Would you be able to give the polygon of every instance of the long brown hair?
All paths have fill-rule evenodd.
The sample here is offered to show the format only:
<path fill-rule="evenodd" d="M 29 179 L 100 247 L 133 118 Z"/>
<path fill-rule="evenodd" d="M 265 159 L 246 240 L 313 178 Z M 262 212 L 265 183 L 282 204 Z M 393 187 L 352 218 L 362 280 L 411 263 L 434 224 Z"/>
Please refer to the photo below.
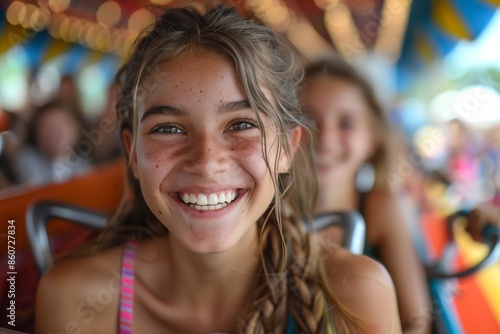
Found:
<path fill-rule="evenodd" d="M 132 53 L 119 70 L 117 77 L 121 90 L 117 104 L 117 110 L 122 130 L 131 131 L 135 143 L 138 101 L 155 84 L 154 79 L 158 66 L 194 48 L 203 48 L 227 57 L 234 65 L 238 78 L 261 125 L 260 111 L 272 120 L 278 135 L 277 156 L 285 153 L 292 162 L 288 143 L 292 141 L 291 130 L 300 125 L 308 133 L 309 127 L 302 116 L 297 97 L 297 88 L 302 76 L 302 69 L 291 47 L 278 35 L 270 29 L 251 20 L 242 18 L 233 7 L 217 6 L 204 12 L 198 8 L 168 8 L 152 27 L 148 28 L 136 42 Z M 316 185 L 309 151 L 304 147 L 300 148 L 288 173 L 278 173 L 277 160 L 271 161 L 267 154 L 266 134 L 262 132 L 262 151 L 276 190 L 274 199 L 257 223 L 260 230 L 259 239 L 262 264 L 258 273 L 258 285 L 249 311 L 235 331 L 246 333 L 283 333 L 287 324 L 288 315 L 292 314 L 301 333 L 319 333 L 325 331 L 327 310 L 324 295 L 328 296 L 330 301 L 335 301 L 335 297 L 330 293 L 313 252 L 309 238 L 304 231 L 303 219 L 310 219 L 314 208 Z M 100 239 L 99 250 L 115 246 L 130 238 L 145 238 L 169 233 L 149 209 L 143 197 L 140 184 L 128 170 L 129 191 L 125 196 L 121 206 Z M 264 94 L 263 87 L 271 94 L 270 99 Z"/>

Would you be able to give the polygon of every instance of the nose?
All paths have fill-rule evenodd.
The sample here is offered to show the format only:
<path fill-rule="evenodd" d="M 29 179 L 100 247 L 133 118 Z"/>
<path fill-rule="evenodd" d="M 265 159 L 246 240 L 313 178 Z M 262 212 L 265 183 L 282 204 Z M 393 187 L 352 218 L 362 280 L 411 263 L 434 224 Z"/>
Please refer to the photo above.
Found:
<path fill-rule="evenodd" d="M 187 160 L 184 168 L 187 173 L 194 174 L 206 177 L 221 173 L 227 171 L 230 165 L 230 160 L 228 156 L 227 147 L 223 144 L 223 139 L 216 136 L 206 134 L 202 134 L 193 138 L 192 147 L 187 153 Z"/>
<path fill-rule="evenodd" d="M 332 126 L 322 126 L 319 130 L 319 135 L 317 139 L 316 150 L 318 155 L 323 156 L 328 156 L 337 157 L 342 154 L 343 146 L 343 137 L 340 130 Z"/>

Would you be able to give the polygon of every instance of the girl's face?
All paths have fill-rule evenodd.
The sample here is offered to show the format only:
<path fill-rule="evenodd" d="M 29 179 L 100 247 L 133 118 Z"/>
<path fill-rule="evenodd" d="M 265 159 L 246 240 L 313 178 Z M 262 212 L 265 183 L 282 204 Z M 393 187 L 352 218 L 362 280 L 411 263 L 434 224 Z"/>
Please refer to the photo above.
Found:
<path fill-rule="evenodd" d="M 256 222 L 268 207 L 274 195 L 275 190 L 263 156 L 261 145 L 261 134 L 254 111 L 249 106 L 247 96 L 240 86 L 232 63 L 218 54 L 204 50 L 196 50 L 184 54 L 160 66 L 157 73 L 144 84 L 152 88 L 138 98 L 138 124 L 135 147 L 131 164 L 135 177 L 139 179 L 145 200 L 154 214 L 169 230 L 170 234 L 191 251 L 202 253 L 222 252 L 230 248 L 243 238 L 251 242 L 256 236 Z M 276 131 L 268 118 L 261 114 L 265 124 L 268 147 L 275 147 Z M 279 170 L 284 171 L 288 168 L 287 158 L 279 158 Z M 269 153 L 271 167 L 277 154 L 273 148 Z M 125 144 L 130 143 L 130 134 L 124 133 Z"/>
<path fill-rule="evenodd" d="M 339 175 L 354 174 L 363 162 L 370 158 L 375 149 L 375 138 L 371 113 L 359 88 L 345 80 L 326 77 L 317 79 L 307 84 L 301 95 L 303 107 L 312 114 L 318 125 L 318 136 L 316 144 L 315 161 L 315 166 L 318 177 L 322 182 Z"/>
<path fill-rule="evenodd" d="M 81 129 L 79 124 L 70 113 L 71 112 L 54 106 L 54 108 L 45 112 L 39 119 L 37 123 L 36 134 L 36 138 L 37 144 L 40 150 L 49 156 L 53 158 L 61 157 L 70 153 L 70 149 L 74 148 L 78 141 Z"/>

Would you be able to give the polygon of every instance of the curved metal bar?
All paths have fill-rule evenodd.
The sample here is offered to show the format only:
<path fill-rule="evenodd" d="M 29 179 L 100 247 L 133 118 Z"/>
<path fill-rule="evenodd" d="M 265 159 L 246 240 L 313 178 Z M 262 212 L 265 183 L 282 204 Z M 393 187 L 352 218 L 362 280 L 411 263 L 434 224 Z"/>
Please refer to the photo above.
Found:
<path fill-rule="evenodd" d="M 106 224 L 107 220 L 107 216 L 103 214 L 76 206 L 62 203 L 47 201 L 33 203 L 28 209 L 26 216 L 26 224 L 28 237 L 38 271 L 42 274 L 46 270 L 53 265 L 53 250 L 48 236 L 47 227 L 48 222 L 53 218 L 60 218 L 93 228 L 103 228 Z"/>
<path fill-rule="evenodd" d="M 3 132 L 0 132 L 0 156 L 2 156 L 4 147 L 5 145 L 4 143 L 5 141 Z"/>
<path fill-rule="evenodd" d="M 434 264 L 426 265 L 426 269 L 427 277 L 431 279 L 439 279 L 462 278 L 471 275 L 484 268 L 500 261 L 500 229 L 492 225 L 488 224 L 484 229 L 482 234 L 486 244 L 489 246 L 489 250 L 485 258 L 475 265 L 469 268 L 455 272 L 449 271 L 442 269 L 449 261 L 449 255 L 453 245 L 449 244 L 445 250 L 445 256 Z"/>
<path fill-rule="evenodd" d="M 348 211 L 346 212 L 334 212 L 323 214 L 316 216 L 310 224 L 306 224 L 307 228 L 312 228 L 313 231 L 319 231 L 330 226 L 334 225 L 338 226 L 342 229 L 343 233 L 342 247 L 343 247 L 355 254 L 362 254 L 363 252 L 365 242 L 366 230 L 365 222 L 361 214 L 355 211 Z"/>

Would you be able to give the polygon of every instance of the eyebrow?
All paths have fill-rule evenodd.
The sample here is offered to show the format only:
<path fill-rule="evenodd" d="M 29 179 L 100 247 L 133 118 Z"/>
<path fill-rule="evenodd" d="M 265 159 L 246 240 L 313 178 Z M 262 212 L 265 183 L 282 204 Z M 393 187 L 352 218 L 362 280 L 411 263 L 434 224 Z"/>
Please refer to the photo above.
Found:
<path fill-rule="evenodd" d="M 247 100 L 243 100 L 241 101 L 229 102 L 225 104 L 220 108 L 219 113 L 220 114 L 222 114 L 234 111 L 245 109 L 251 109 L 249 102 Z"/>
<path fill-rule="evenodd" d="M 155 115 L 164 115 L 181 116 L 185 116 L 188 114 L 185 110 L 177 108 L 173 106 L 169 105 L 159 105 L 151 108 L 145 111 L 142 117 L 140 123 L 151 117 Z M 219 108 L 218 114 L 223 114 L 234 111 L 245 109 L 251 109 L 249 102 L 247 100 L 238 101 L 230 102 L 226 103 Z"/>
<path fill-rule="evenodd" d="M 140 122 L 142 122 L 151 117 L 155 115 L 163 115 L 182 116 L 186 116 L 187 114 L 185 111 L 169 105 L 159 105 L 151 108 L 145 111 L 142 117 Z"/>

